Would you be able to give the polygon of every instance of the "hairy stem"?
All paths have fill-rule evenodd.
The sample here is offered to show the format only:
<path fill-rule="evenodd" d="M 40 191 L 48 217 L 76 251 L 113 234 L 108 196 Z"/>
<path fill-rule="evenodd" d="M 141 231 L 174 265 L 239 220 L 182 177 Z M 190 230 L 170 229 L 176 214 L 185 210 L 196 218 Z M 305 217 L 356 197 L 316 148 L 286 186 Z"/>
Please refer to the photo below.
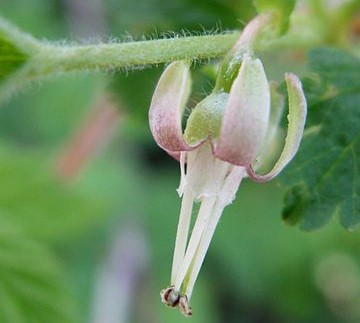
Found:
<path fill-rule="evenodd" d="M 235 42 L 239 34 L 236 32 L 218 35 L 183 37 L 125 43 L 101 44 L 73 46 L 65 46 L 45 44 L 39 47 L 42 49 L 32 58 L 32 67 L 28 71 L 28 76 L 32 78 L 59 73 L 64 73 L 77 71 L 90 70 L 102 71 L 124 69 L 169 62 L 182 59 L 197 60 L 209 59 L 223 56 Z"/>

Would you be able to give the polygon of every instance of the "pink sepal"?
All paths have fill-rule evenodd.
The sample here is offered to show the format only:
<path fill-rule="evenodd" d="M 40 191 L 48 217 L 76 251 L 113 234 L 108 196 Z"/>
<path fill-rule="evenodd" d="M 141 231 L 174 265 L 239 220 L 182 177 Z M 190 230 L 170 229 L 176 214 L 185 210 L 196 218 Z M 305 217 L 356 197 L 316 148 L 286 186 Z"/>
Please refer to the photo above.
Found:
<path fill-rule="evenodd" d="M 162 148 L 175 158 L 178 159 L 178 154 L 176 152 L 193 150 L 194 148 L 187 145 L 183 138 L 182 128 L 181 126 L 182 114 L 189 96 L 191 85 L 191 78 L 189 68 L 189 64 L 185 61 L 175 61 L 168 66 L 163 73 L 156 87 L 152 100 L 149 112 L 149 122 L 151 131 L 156 142 Z"/>
<path fill-rule="evenodd" d="M 249 167 L 254 160 L 263 141 L 268 127 L 270 107 L 270 91 L 268 82 L 261 61 L 248 55 L 245 55 L 241 65 L 239 73 L 234 81 L 230 91 L 230 95 L 225 109 L 219 138 L 214 150 L 214 155 L 220 159 L 239 166 Z"/>

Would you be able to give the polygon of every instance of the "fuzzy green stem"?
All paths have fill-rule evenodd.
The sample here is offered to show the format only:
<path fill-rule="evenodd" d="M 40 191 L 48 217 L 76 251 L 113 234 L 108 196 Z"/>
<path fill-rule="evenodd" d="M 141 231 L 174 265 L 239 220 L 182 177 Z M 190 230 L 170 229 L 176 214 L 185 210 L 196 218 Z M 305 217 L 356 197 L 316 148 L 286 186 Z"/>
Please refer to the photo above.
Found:
<path fill-rule="evenodd" d="M 233 45 L 239 36 L 239 32 L 232 32 L 216 35 L 194 36 L 124 43 L 77 45 L 73 46 L 41 42 L 21 32 L 15 27 L 0 19 L 0 34 L 3 33 L 9 39 L 13 40 L 18 48 L 21 48 L 28 58 L 24 65 L 7 78 L 7 82 L 2 84 L 0 91 L 0 101 L 9 98 L 16 90 L 30 82 L 40 80 L 54 76 L 86 71 L 91 72 L 124 70 L 171 62 L 177 60 L 208 60 L 224 56 Z"/>
<path fill-rule="evenodd" d="M 171 62 L 177 60 L 207 60 L 224 57 L 233 47 L 239 37 L 240 32 L 232 32 L 216 35 L 210 35 L 182 37 L 176 36 L 174 38 L 124 43 L 97 44 L 85 45 L 72 45 L 54 44 L 39 41 L 27 34 L 19 30 L 13 25 L 0 17 L 0 36 L 11 42 L 13 46 L 22 52 L 27 59 L 23 65 L 19 64 L 17 69 L 6 77 L 6 82 L 2 82 L 0 89 L 0 101 L 10 97 L 16 90 L 32 81 L 40 80 L 54 76 L 85 71 L 111 71 L 124 70 Z M 302 49 L 324 44 L 327 32 L 316 23 L 312 23 L 315 19 L 310 20 L 306 17 L 306 24 L 294 20 L 293 26 L 303 26 L 300 30 L 296 28 L 289 30 L 288 34 L 280 38 L 264 37 L 253 43 L 252 33 L 248 35 L 249 43 L 254 45 L 256 51 L 272 51 L 282 49 Z M 261 23 L 269 18 L 261 16 L 254 20 L 259 22 L 259 27 L 263 27 Z"/>
<path fill-rule="evenodd" d="M 125 69 L 130 68 L 188 59 L 193 60 L 206 60 L 223 56 L 235 42 L 240 34 L 236 32 L 224 34 L 203 36 L 177 37 L 169 39 L 164 39 L 124 43 L 102 44 L 75 46 L 61 46 L 44 44 L 39 52 L 32 59 L 32 64 L 33 68 L 28 71 L 28 75 L 32 78 L 36 78 L 40 76 L 78 71 L 91 70 L 101 71 Z"/>

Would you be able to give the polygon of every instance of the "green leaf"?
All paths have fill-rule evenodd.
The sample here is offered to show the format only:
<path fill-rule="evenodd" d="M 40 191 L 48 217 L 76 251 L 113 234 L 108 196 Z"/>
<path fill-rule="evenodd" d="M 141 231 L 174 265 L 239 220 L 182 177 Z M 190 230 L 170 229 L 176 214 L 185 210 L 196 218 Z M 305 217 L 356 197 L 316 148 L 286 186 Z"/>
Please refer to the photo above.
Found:
<path fill-rule="evenodd" d="M 8 76 L 15 72 L 19 68 L 26 62 L 28 56 L 17 48 L 7 37 L 4 33 L 2 33 L 0 28 L 0 82 Z"/>
<path fill-rule="evenodd" d="M 33 51 L 34 51 L 37 45 L 35 40 L 29 35 L 22 32 L 16 27 L 4 19 L 5 18 L 0 17 L 0 84 L 6 78 L 13 74 L 24 65 Z"/>
<path fill-rule="evenodd" d="M 289 18 L 295 6 L 296 0 L 254 0 L 253 2 L 256 9 L 259 13 L 271 11 L 276 12 L 278 16 L 279 20 L 279 33 L 284 34 L 287 30 L 289 26 Z"/>
<path fill-rule="evenodd" d="M 306 131 L 297 156 L 281 178 L 283 183 L 291 188 L 286 195 L 283 213 L 284 219 L 289 223 L 298 223 L 302 229 L 309 230 L 318 228 L 326 224 L 334 215 L 339 216 L 341 224 L 347 229 L 352 230 L 360 224 L 360 114 L 360 60 L 342 51 L 333 49 L 317 49 L 309 52 L 309 65 L 312 71 L 317 74 L 313 79 L 305 80 L 304 85 L 308 103 L 309 111 Z"/>
<path fill-rule="evenodd" d="M 1 222 L 0 231 L 0 321 L 4 323 L 20 323 L 77 322 L 77 316 L 74 310 L 74 305 L 58 264 L 56 260 L 49 251 L 37 242 L 27 238 L 15 227 L 5 222 L 1 213 L 0 215 Z"/>
<path fill-rule="evenodd" d="M 38 49 L 38 45 L 35 39 L 31 36 L 23 32 L 0 16 L 0 100 L 7 98 L 23 83 L 25 78 L 24 73 L 28 60 L 29 62 L 31 57 Z"/>
<path fill-rule="evenodd" d="M 67 183 L 56 176 L 52 164 L 48 162 L 48 157 L 37 153 L 0 146 L 0 176 L 1 180 L 0 193 L 0 212 L 11 218 L 12 222 L 24 229 L 30 236 L 47 240 L 63 241 L 92 227 L 105 219 L 110 215 L 112 206 L 110 203 L 111 199 L 106 196 L 99 196 L 80 183 L 76 184 Z"/>
<path fill-rule="evenodd" d="M 309 54 L 309 66 L 312 71 L 320 75 L 326 83 L 334 84 L 338 90 L 354 91 L 355 92 L 359 89 L 360 63 L 358 58 L 347 53 L 334 48 L 320 48 L 312 50 Z"/>

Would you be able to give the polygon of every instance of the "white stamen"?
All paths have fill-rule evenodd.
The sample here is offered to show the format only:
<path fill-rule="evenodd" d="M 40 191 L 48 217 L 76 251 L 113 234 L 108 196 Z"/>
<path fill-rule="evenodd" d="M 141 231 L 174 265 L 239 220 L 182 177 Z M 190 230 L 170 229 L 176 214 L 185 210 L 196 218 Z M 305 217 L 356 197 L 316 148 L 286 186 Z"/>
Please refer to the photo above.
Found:
<path fill-rule="evenodd" d="M 227 176 L 221 189 L 221 192 L 226 192 L 225 195 L 221 194 L 219 195 L 207 225 L 203 233 L 201 240 L 199 244 L 195 255 L 191 264 L 190 272 L 188 278 L 185 289 L 185 293 L 190 300 L 192 291 L 209 246 L 217 225 L 224 209 L 232 200 L 240 184 L 243 177 L 245 176 L 246 172 L 244 168 L 235 166 L 231 171 L 229 175 Z"/>
<path fill-rule="evenodd" d="M 177 191 L 179 195 L 179 197 L 182 197 L 183 193 L 187 183 L 186 179 L 185 170 L 186 154 L 188 153 L 184 152 L 181 152 L 180 155 L 180 183 L 178 188 Z"/>
<path fill-rule="evenodd" d="M 179 290 L 191 264 L 193 258 L 195 254 L 201 238 L 204 230 L 208 222 L 210 216 L 214 207 L 216 201 L 216 197 L 212 197 L 210 198 L 205 198 L 201 204 L 200 209 L 192 233 L 186 252 L 185 256 L 182 263 L 181 269 L 178 274 L 175 281 L 175 290 Z"/>
<path fill-rule="evenodd" d="M 191 218 L 193 202 L 193 197 L 191 192 L 189 189 L 185 189 L 182 199 L 181 208 L 178 225 L 175 246 L 173 260 L 171 278 L 171 285 L 175 285 L 175 280 L 177 276 L 184 258 L 186 248 L 186 244 L 188 239 L 189 230 Z"/>
<path fill-rule="evenodd" d="M 182 178 L 180 182 L 179 192 L 183 193 L 183 198 L 179 221 L 175 248 L 171 281 L 175 291 L 184 291 L 189 300 L 193 287 L 210 244 L 211 239 L 224 208 L 231 203 L 234 198 L 242 178 L 247 175 L 245 169 L 242 167 L 232 165 L 214 158 L 211 151 L 211 147 L 205 144 L 194 151 L 186 153 L 187 160 L 186 175 L 184 165 L 185 157 L 180 157 Z M 191 217 L 192 207 L 194 200 L 201 200 L 201 205 L 186 249 L 186 247 Z"/>

